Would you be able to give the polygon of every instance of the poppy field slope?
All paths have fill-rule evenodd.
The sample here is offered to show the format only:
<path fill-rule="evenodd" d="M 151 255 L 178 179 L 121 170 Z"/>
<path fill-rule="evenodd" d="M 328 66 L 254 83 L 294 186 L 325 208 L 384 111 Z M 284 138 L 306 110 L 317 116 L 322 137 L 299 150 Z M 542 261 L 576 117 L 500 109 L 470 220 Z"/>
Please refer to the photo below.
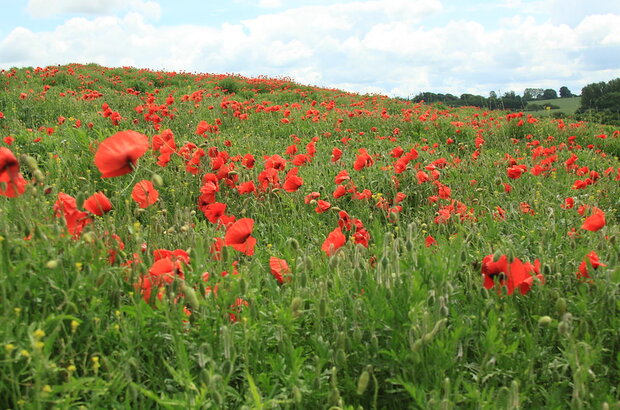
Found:
<path fill-rule="evenodd" d="M 455 109 L 375 95 L 362 95 L 298 84 L 290 80 L 76 65 L 13 69 L 0 71 L 0 293 L 3 325 L 0 330 L 0 407 L 257 408 L 620 408 L 620 130 L 605 125 L 466 107 Z"/>

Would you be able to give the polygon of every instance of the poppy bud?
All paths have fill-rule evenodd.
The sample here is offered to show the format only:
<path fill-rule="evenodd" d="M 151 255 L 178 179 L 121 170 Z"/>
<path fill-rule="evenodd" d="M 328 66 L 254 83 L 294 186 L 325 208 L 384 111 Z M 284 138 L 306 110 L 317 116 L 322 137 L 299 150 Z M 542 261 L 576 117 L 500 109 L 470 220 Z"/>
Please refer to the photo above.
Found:
<path fill-rule="evenodd" d="M 51 260 L 47 262 L 45 266 L 49 269 L 55 269 L 58 265 L 58 260 Z"/>
<path fill-rule="evenodd" d="M 556 310 L 558 314 L 558 316 L 563 316 L 565 312 L 566 314 L 567 308 L 567 304 L 565 299 L 563 298 L 559 298 L 556 303 Z"/>
<path fill-rule="evenodd" d="M 87 232 L 82 235 L 82 239 L 87 243 L 90 244 L 94 243 L 95 240 L 94 235 L 92 232 Z"/>
<path fill-rule="evenodd" d="M 336 364 L 340 367 L 344 368 L 346 365 L 346 355 L 343 349 L 338 349 L 336 353 Z"/>
<path fill-rule="evenodd" d="M 558 333 L 563 336 L 567 336 L 569 332 L 569 326 L 567 322 L 561 321 L 558 326 Z"/>
<path fill-rule="evenodd" d="M 192 309 L 197 310 L 199 307 L 199 302 L 195 292 L 194 289 L 187 285 L 185 281 L 181 281 L 181 289 L 190 305 Z"/>
<path fill-rule="evenodd" d="M 43 183 L 44 183 L 45 178 L 43 173 L 38 169 L 37 169 L 33 172 L 33 176 L 36 181 L 37 182 L 42 184 Z"/>
<path fill-rule="evenodd" d="M 294 238 L 289 238 L 287 242 L 292 249 L 296 251 L 298 250 L 300 246 L 298 241 Z"/>
<path fill-rule="evenodd" d="M 158 174 L 153 174 L 151 179 L 154 184 L 161 187 L 162 185 L 163 187 L 163 178 Z"/>
<path fill-rule="evenodd" d="M 375 350 L 377 350 L 379 346 L 379 344 L 378 337 L 373 333 L 371 337 L 371 344 Z"/>
<path fill-rule="evenodd" d="M 233 368 L 232 364 L 230 360 L 224 360 L 221 366 L 221 370 L 223 375 L 226 377 L 228 377 L 231 373 L 233 369 Z"/>
<path fill-rule="evenodd" d="M 552 318 L 548 316 L 541 316 L 538 321 L 538 325 L 542 327 L 546 327 L 552 322 Z"/>
<path fill-rule="evenodd" d="M 303 303 L 303 299 L 299 297 L 295 297 L 291 302 L 290 308 L 293 313 L 294 316 L 298 316 L 299 314 L 299 309 L 302 305 Z"/>
<path fill-rule="evenodd" d="M 368 371 L 364 370 L 358 379 L 357 388 L 357 393 L 358 395 L 362 395 L 365 391 L 369 383 L 370 377 L 370 375 Z"/>
<path fill-rule="evenodd" d="M 36 160 L 31 156 L 24 154 L 20 156 L 20 162 L 25 164 L 31 172 L 33 172 L 38 169 L 38 165 Z"/>

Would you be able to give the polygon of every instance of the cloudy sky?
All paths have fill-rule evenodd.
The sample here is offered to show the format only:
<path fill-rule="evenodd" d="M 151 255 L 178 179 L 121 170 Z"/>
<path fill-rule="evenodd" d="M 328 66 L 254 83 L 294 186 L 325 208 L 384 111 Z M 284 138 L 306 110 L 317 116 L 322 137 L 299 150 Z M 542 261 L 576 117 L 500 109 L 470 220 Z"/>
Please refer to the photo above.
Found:
<path fill-rule="evenodd" d="M 488 95 L 491 90 L 501 93 L 512 90 L 521 95 L 525 87 L 559 88 L 567 85 L 576 94 L 588 83 L 620 78 L 620 1 L 614 0 L 232 0 L 0 0 L 0 68 L 62 64 L 71 62 L 207 73 L 236 73 L 248 76 L 287 76 L 301 83 L 395 96 L 409 96 L 425 91 Z"/>

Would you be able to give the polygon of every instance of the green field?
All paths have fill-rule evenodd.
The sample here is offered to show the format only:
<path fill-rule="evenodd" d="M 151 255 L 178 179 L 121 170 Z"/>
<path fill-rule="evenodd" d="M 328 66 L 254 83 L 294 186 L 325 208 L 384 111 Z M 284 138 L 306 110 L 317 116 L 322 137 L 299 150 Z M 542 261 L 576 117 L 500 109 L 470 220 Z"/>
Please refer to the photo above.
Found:
<path fill-rule="evenodd" d="M 542 106 L 548 105 L 554 105 L 560 108 L 548 109 L 529 110 L 526 106 L 526 112 L 534 112 L 538 116 L 549 116 L 555 113 L 562 113 L 568 116 L 572 116 L 581 105 L 581 97 L 572 97 L 568 98 L 561 98 L 546 100 L 537 100 L 529 101 L 529 104 L 534 104 Z"/>
<path fill-rule="evenodd" d="M 609 126 L 467 107 L 456 109 L 306 86 L 282 79 L 249 78 L 102 67 L 94 64 L 0 71 L 0 108 L 0 409 L 89 408 L 494 409 L 620 409 L 620 160 L 620 130 Z M 577 98 L 552 102 L 577 105 Z"/>

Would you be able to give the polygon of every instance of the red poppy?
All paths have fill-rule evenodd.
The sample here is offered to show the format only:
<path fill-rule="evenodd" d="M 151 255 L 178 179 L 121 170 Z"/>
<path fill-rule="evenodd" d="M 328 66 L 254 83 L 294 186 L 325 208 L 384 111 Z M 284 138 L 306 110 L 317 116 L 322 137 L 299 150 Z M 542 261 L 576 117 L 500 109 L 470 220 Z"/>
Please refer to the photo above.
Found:
<path fill-rule="evenodd" d="M 593 250 L 587 254 L 585 259 L 581 262 L 576 274 L 578 279 L 592 278 L 589 276 L 588 271 L 587 261 L 589 261 L 592 268 L 596 269 L 600 266 L 606 267 L 608 265 L 601 263 L 597 254 Z"/>
<path fill-rule="evenodd" d="M 151 181 L 147 180 L 143 180 L 137 183 L 136 183 L 132 191 L 132 197 L 137 204 L 138 204 L 140 208 L 146 208 L 153 204 L 157 201 L 159 197 L 159 193 L 154 187 Z"/>
<path fill-rule="evenodd" d="M 303 185 L 303 179 L 297 175 L 299 170 L 296 166 L 295 168 L 293 168 L 287 173 L 285 181 L 282 187 L 285 191 L 290 192 L 294 192 L 298 190 L 301 185 Z"/>
<path fill-rule="evenodd" d="M 87 211 L 94 215 L 101 216 L 108 212 L 112 209 L 112 205 L 110 201 L 103 192 L 96 192 L 84 201 L 83 206 Z"/>
<path fill-rule="evenodd" d="M 224 215 L 227 205 L 219 202 L 215 202 L 206 206 L 201 209 L 205 216 L 210 222 L 214 224 L 218 223 L 220 217 Z"/>
<path fill-rule="evenodd" d="M 507 173 L 508 177 L 512 179 L 516 179 L 520 178 L 523 173 L 527 171 L 527 166 L 523 165 L 516 165 L 512 166 L 507 169 Z"/>
<path fill-rule="evenodd" d="M 0 195 L 11 197 L 19 196 L 25 192 L 25 187 L 27 183 L 19 171 L 19 164 L 16 157 L 8 148 L 0 147 Z"/>
<path fill-rule="evenodd" d="M 93 221 L 88 217 L 88 213 L 78 210 L 76 202 L 76 199 L 71 196 L 61 192 L 58 194 L 58 198 L 53 207 L 56 217 L 64 217 L 69 233 L 75 238 L 79 237 L 84 227 Z"/>
<path fill-rule="evenodd" d="M 254 254 L 254 247 L 256 243 L 256 239 L 251 236 L 254 224 L 254 220 L 250 218 L 241 218 L 228 227 L 224 240 L 224 245 L 233 247 L 236 250 L 250 256 Z"/>
<path fill-rule="evenodd" d="M 340 227 L 338 227 L 331 232 L 323 243 L 321 249 L 325 252 L 327 256 L 332 256 L 336 250 L 343 246 L 346 242 L 346 237 L 342 232 Z"/>
<path fill-rule="evenodd" d="M 484 288 L 490 289 L 497 285 L 494 279 L 498 278 L 499 292 L 503 286 L 507 288 L 507 294 L 510 295 L 518 288 L 521 294 L 526 294 L 531 288 L 534 282 L 534 276 L 544 284 L 544 278 L 540 272 L 540 263 L 537 258 L 533 264 L 529 263 L 524 263 L 519 259 L 515 257 L 509 265 L 507 255 L 502 255 L 496 262 L 493 255 L 487 255 L 482 262 L 482 272 L 484 279 Z"/>
<path fill-rule="evenodd" d="M 317 202 L 317 206 L 314 210 L 318 213 L 323 213 L 330 209 L 331 208 L 331 204 L 329 202 L 319 199 Z"/>
<path fill-rule="evenodd" d="M 148 149 L 149 145 L 149 140 L 146 135 L 130 130 L 116 133 L 102 142 L 98 148 L 94 158 L 95 164 L 102 174 L 102 178 L 106 178 L 120 176 L 131 172 L 137 161 Z"/>
<path fill-rule="evenodd" d="M 606 224 L 604 211 L 598 210 L 593 214 L 585 219 L 581 227 L 582 229 L 590 231 L 597 231 L 601 229 Z"/>
<path fill-rule="evenodd" d="M 335 198 L 336 199 L 346 194 L 346 187 L 343 185 L 338 185 L 334 191 L 332 195 L 334 199 Z"/>
<path fill-rule="evenodd" d="M 359 154 L 354 163 L 354 168 L 356 171 L 360 171 L 362 169 L 366 167 L 372 166 L 374 164 L 374 160 L 373 159 L 368 152 L 363 148 L 358 149 Z"/>
<path fill-rule="evenodd" d="M 237 189 L 240 194 L 251 193 L 256 191 L 256 189 L 255 185 L 253 181 L 249 181 L 239 184 L 237 187 Z"/>
<path fill-rule="evenodd" d="M 430 235 L 425 238 L 425 246 L 428 247 L 435 245 L 437 245 L 437 241 Z"/>
<path fill-rule="evenodd" d="M 332 153 L 331 162 L 335 162 L 339 160 L 342 157 L 343 151 L 337 148 L 333 148 Z"/>
<path fill-rule="evenodd" d="M 279 284 L 283 284 L 285 281 L 288 282 L 291 280 L 291 271 L 286 260 L 278 258 L 271 256 L 269 261 L 270 269 L 271 274 L 275 277 Z"/>
<path fill-rule="evenodd" d="M 157 278 L 154 282 L 160 282 L 162 281 L 168 284 L 172 283 L 176 276 L 180 278 L 180 279 L 184 279 L 184 274 L 182 268 L 182 263 L 181 259 L 169 257 L 165 257 L 167 258 L 162 258 L 155 261 L 149 270 L 149 273 L 152 278 Z"/>

